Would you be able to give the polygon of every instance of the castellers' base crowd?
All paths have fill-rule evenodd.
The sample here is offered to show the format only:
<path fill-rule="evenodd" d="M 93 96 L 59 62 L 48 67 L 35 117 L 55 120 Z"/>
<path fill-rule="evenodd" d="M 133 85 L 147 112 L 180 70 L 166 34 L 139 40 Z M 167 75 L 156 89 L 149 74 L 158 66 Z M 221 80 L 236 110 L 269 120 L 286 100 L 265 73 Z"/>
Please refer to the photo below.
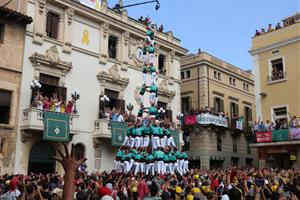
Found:
<path fill-rule="evenodd" d="M 177 172 L 169 175 L 150 174 L 140 173 L 136 175 L 132 172 L 127 173 L 120 173 L 114 170 L 110 173 L 104 172 L 86 173 L 88 172 L 78 170 L 87 159 L 75 160 L 74 144 L 70 152 L 65 144 L 65 151 L 58 150 L 60 157 L 53 158 L 61 163 L 65 171 L 63 176 L 56 174 L 35 174 L 31 173 L 27 175 L 15 174 L 17 175 L 7 174 L 0 176 L 0 200 L 7 200 L 21 199 L 28 200 L 40 200 L 44 199 L 49 200 L 98 200 L 143 200 L 169 200 L 173 199 L 188 200 L 215 200 L 219 199 L 224 200 L 290 200 L 296 200 L 300 199 L 300 169 L 278 169 L 266 168 L 258 169 L 252 168 L 242 169 L 235 167 L 225 170 L 190 169 L 190 171 L 183 175 Z"/>

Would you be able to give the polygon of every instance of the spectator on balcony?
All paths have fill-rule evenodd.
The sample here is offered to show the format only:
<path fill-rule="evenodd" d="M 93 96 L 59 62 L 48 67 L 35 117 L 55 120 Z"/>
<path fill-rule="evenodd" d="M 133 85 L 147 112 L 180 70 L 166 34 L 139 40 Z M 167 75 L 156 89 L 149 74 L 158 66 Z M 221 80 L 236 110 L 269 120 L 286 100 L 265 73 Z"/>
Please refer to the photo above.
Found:
<path fill-rule="evenodd" d="M 138 19 L 138 21 L 143 22 L 143 16 L 139 16 L 141 17 Z"/>
<path fill-rule="evenodd" d="M 65 113 L 66 105 L 65 106 L 65 101 L 62 101 L 60 108 L 60 112 L 63 113 Z"/>
<path fill-rule="evenodd" d="M 48 97 L 44 97 L 43 100 L 43 109 L 47 111 L 49 111 L 50 107 L 50 103 Z"/>
<path fill-rule="evenodd" d="M 66 113 L 72 113 L 73 111 L 73 101 L 71 100 L 69 100 L 66 106 Z"/>
<path fill-rule="evenodd" d="M 266 132 L 267 130 L 267 128 L 263 122 L 260 122 L 259 127 L 258 125 L 259 132 Z"/>
<path fill-rule="evenodd" d="M 261 35 L 266 33 L 265 29 L 263 28 L 261 28 Z"/>
<path fill-rule="evenodd" d="M 275 30 L 282 28 L 281 27 L 280 23 L 278 22 L 275 28 Z"/>
<path fill-rule="evenodd" d="M 124 118 L 123 115 L 124 114 L 122 110 L 120 108 L 117 114 L 118 115 L 117 120 L 119 122 L 124 122 Z"/>
<path fill-rule="evenodd" d="M 274 27 L 273 29 L 272 24 L 268 24 L 268 32 L 270 32 L 274 30 Z"/>

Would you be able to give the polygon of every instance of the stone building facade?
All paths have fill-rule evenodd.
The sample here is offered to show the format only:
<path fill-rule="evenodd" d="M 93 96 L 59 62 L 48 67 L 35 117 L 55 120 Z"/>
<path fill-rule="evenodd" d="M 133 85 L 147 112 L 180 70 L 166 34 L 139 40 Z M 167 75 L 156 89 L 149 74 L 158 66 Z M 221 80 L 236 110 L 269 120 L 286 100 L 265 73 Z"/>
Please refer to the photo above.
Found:
<path fill-rule="evenodd" d="M 20 91 L 20 87 L 22 75 L 23 58 L 25 33 L 26 25 L 31 23 L 32 21 L 31 17 L 25 15 L 23 11 L 26 6 L 26 2 L 20 1 L 13 1 L 9 2 L 4 2 L 6 6 L 4 7 L 0 5 L 0 79 L 0 174 L 9 173 L 13 172 L 16 146 L 17 130 L 19 122 L 17 113 L 19 109 Z"/>
<path fill-rule="evenodd" d="M 44 95 L 51 95 L 50 91 L 57 92 L 66 99 L 70 99 L 72 91 L 76 90 L 80 91 L 80 98 L 76 103 L 78 113 L 70 115 L 70 128 L 71 140 L 69 144 L 74 143 L 79 156 L 84 156 L 88 159 L 86 163 L 88 171 L 100 170 L 111 170 L 113 166 L 113 161 L 117 148 L 111 145 L 112 136 L 108 120 L 99 118 L 102 105 L 101 97 L 106 94 L 112 100 L 105 106 L 113 106 L 120 107 L 125 110 L 129 103 L 133 104 L 133 114 L 138 112 L 138 94 L 142 81 L 141 72 L 142 68 L 141 51 L 146 26 L 142 23 L 129 17 L 127 11 L 116 12 L 108 8 L 106 0 L 96 1 L 95 10 L 83 5 L 79 1 L 65 0 L 28 0 L 27 14 L 33 17 L 33 24 L 27 27 L 25 41 L 25 51 L 23 60 L 24 74 L 22 81 L 21 97 L 19 113 L 20 126 L 18 130 L 16 155 L 14 173 L 26 173 L 32 169 L 42 169 L 46 172 L 55 171 L 62 173 L 61 166 L 50 158 L 57 153 L 54 147 L 61 147 L 61 143 L 42 140 L 44 127 L 42 119 L 43 111 L 31 107 L 31 91 L 28 84 L 34 79 L 39 80 L 42 85 L 41 90 Z M 180 40 L 174 37 L 172 32 L 156 32 L 156 66 L 159 66 L 160 73 L 158 82 L 160 103 L 165 109 L 172 110 L 171 115 L 174 120 L 180 109 L 180 57 L 186 54 L 187 50 L 180 46 Z"/>
<path fill-rule="evenodd" d="M 222 113 L 228 117 L 216 119 L 226 119 L 228 126 L 224 127 L 214 124 L 199 124 L 198 117 L 196 125 L 184 126 L 183 131 L 184 138 L 190 158 L 191 167 L 214 168 L 225 168 L 229 167 L 233 164 L 239 166 L 256 165 L 256 152 L 250 149 L 250 138 L 251 132 L 248 123 L 255 115 L 255 110 L 254 85 L 253 74 L 242 70 L 205 52 L 200 52 L 196 54 L 189 55 L 182 57 L 181 66 L 181 106 L 183 115 L 189 115 L 191 110 L 197 111 L 210 109 L 214 113 Z M 241 119 L 242 125 L 237 129 L 237 119 Z"/>

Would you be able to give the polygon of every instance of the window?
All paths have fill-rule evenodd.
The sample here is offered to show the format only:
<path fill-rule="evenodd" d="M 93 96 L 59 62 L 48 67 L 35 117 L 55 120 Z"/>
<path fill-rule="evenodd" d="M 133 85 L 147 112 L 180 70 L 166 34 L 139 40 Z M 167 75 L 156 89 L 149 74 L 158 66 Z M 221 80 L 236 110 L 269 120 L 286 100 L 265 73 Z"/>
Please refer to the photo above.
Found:
<path fill-rule="evenodd" d="M 0 138 L 0 156 L 2 153 L 2 156 L 6 157 L 6 150 L 7 146 L 6 143 L 7 145 L 6 140 L 5 138 Z"/>
<path fill-rule="evenodd" d="M 58 35 L 59 19 L 59 15 L 54 13 L 50 11 L 50 12 L 47 13 L 46 29 L 46 33 L 48 37 L 55 39 L 58 39 Z"/>
<path fill-rule="evenodd" d="M 218 72 L 218 80 L 221 80 L 221 74 L 222 73 Z"/>
<path fill-rule="evenodd" d="M 250 107 L 246 106 L 245 105 L 244 110 L 245 122 L 248 123 L 246 122 L 252 121 L 252 109 Z"/>
<path fill-rule="evenodd" d="M 158 63 L 159 67 L 158 65 L 159 72 L 160 74 L 164 74 L 165 76 L 166 72 L 165 63 L 165 57 L 166 59 L 165 55 L 160 54 L 158 59 Z"/>
<path fill-rule="evenodd" d="M 190 70 L 187 70 L 186 73 L 186 78 L 190 78 L 191 74 L 190 75 Z"/>
<path fill-rule="evenodd" d="M 249 85 L 245 83 L 243 83 L 243 89 L 247 91 L 249 91 Z"/>
<path fill-rule="evenodd" d="M 75 158 L 76 160 L 80 160 L 80 159 L 84 158 L 85 154 L 85 148 L 81 143 L 80 145 L 79 143 L 75 145 Z"/>
<path fill-rule="evenodd" d="M 249 91 L 249 86 L 250 85 L 246 84 L 246 90 Z"/>
<path fill-rule="evenodd" d="M 190 97 L 184 97 L 182 98 L 181 99 L 181 105 L 182 103 L 181 107 L 182 109 L 182 113 L 184 113 L 184 114 L 190 111 Z"/>
<path fill-rule="evenodd" d="M 40 89 L 40 91 L 43 97 L 48 97 L 49 100 L 53 95 L 54 94 L 56 94 L 59 100 L 61 100 L 66 101 L 67 89 L 67 88 L 59 86 L 59 77 L 57 77 L 41 73 L 40 76 L 40 82 L 42 86 Z M 33 96 L 32 97 L 33 99 Z"/>
<path fill-rule="evenodd" d="M 236 81 L 233 77 L 232 82 L 232 83 L 235 87 L 236 85 Z"/>
<path fill-rule="evenodd" d="M 214 78 L 217 79 L 217 73 L 218 72 L 214 71 Z"/>
<path fill-rule="evenodd" d="M 186 77 L 184 77 L 184 72 L 181 72 L 181 78 L 182 80 Z"/>
<path fill-rule="evenodd" d="M 0 124 L 9 124 L 10 115 L 11 101 L 11 92 L 9 91 L 4 90 L 0 90 Z"/>
<path fill-rule="evenodd" d="M 217 139 L 217 151 L 222 151 L 222 140 L 220 136 L 218 134 Z"/>
<path fill-rule="evenodd" d="M 246 85 L 247 84 L 243 83 L 243 89 L 246 90 Z"/>
<path fill-rule="evenodd" d="M 237 137 L 232 137 L 233 147 L 233 153 L 237 153 Z"/>
<path fill-rule="evenodd" d="M 214 97 L 214 108 L 216 112 L 224 112 L 224 102 L 221 98 L 217 97 Z"/>
<path fill-rule="evenodd" d="M 271 62 L 271 68 L 272 66 L 271 71 L 272 69 L 271 74 L 271 81 L 283 79 L 285 78 L 285 76 L 283 64 L 283 59 L 281 58 L 273 60 Z"/>
<path fill-rule="evenodd" d="M 4 38 L 5 30 L 4 32 L 5 28 L 5 25 L 1 23 L 0 24 L 0 44 L 3 44 L 4 42 Z"/>
<path fill-rule="evenodd" d="M 231 102 L 230 105 L 230 117 L 233 118 L 240 116 L 239 115 L 239 111 L 238 104 L 234 102 Z"/>
<path fill-rule="evenodd" d="M 232 79 L 233 78 L 229 77 L 229 84 L 232 85 Z"/>
<path fill-rule="evenodd" d="M 231 157 L 232 166 L 238 166 L 239 162 L 239 158 L 237 157 Z"/>
<path fill-rule="evenodd" d="M 287 107 L 276 107 L 278 108 L 273 108 L 274 118 L 276 120 L 278 120 L 282 122 L 287 121 L 288 116 Z"/>
<path fill-rule="evenodd" d="M 118 38 L 113 36 L 109 36 L 108 45 L 108 53 L 110 58 L 112 58 L 116 59 L 117 57 L 117 42 Z"/>

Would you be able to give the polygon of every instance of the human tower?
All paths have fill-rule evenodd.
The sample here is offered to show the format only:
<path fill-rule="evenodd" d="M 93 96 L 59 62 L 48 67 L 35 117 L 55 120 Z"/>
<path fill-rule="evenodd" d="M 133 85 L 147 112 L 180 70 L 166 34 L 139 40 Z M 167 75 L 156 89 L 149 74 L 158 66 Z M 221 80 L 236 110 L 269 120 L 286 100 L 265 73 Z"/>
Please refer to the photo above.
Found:
<path fill-rule="evenodd" d="M 178 173 L 182 175 L 188 172 L 188 157 L 186 153 L 179 150 L 175 144 L 173 136 L 170 133 L 170 124 L 163 119 L 159 119 L 157 106 L 158 92 L 157 80 L 158 70 L 154 65 L 155 57 L 154 25 L 149 18 L 146 18 L 146 22 L 147 28 L 145 36 L 145 42 L 143 50 L 143 58 L 144 62 L 143 73 L 143 84 L 139 92 L 140 100 L 140 107 L 137 118 L 128 123 L 127 134 L 121 148 L 119 150 L 116 155 L 115 162 L 115 170 L 122 173 L 133 173 L 136 175 L 140 173 L 144 175 L 153 175 L 158 174 L 158 175 Z M 144 107 L 144 96 L 147 91 L 149 94 L 149 107 Z M 147 83 L 147 75 L 150 75 L 150 83 Z"/>

